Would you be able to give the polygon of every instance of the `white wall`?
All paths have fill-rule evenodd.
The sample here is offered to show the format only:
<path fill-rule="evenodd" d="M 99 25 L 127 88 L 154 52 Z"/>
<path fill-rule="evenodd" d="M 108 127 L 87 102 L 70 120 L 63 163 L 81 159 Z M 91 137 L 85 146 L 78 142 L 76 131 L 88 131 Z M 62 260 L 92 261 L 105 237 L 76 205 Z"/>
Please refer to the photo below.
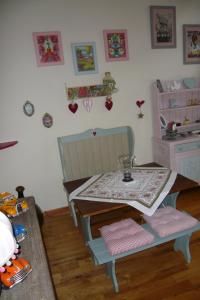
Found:
<path fill-rule="evenodd" d="M 81 132 L 89 128 L 101 127 L 106 128 L 124 125 L 129 125 L 134 129 L 136 141 L 135 153 L 139 162 L 148 162 L 152 160 L 151 138 L 152 134 L 151 99 L 150 86 L 157 79 L 174 79 L 184 77 L 200 75 L 199 65 L 183 65 L 182 30 L 182 24 L 199 24 L 200 0 L 163 1 L 133 0 L 43 0 L 0 0 L 0 7 L 0 134 L 0 142 L 11 140 L 19 140 L 16 146 L 0 151 L 0 191 L 8 191 L 15 192 L 16 185 L 22 185 L 26 186 L 25 195 L 34 195 L 37 202 L 42 209 L 46 210 L 66 206 L 65 194 L 62 185 L 62 174 L 56 137 Z M 68 109 L 64 85 L 65 81 L 68 86 L 76 86 L 101 83 L 105 71 L 110 71 L 117 82 L 119 92 L 113 96 L 114 107 L 109 113 L 104 106 L 104 98 L 95 98 L 91 113 L 85 111 L 80 100 L 78 112 L 73 115 Z M 149 9 L 149 5 L 176 5 L 177 13 L 177 49 L 151 49 Z M 61 32 L 65 63 L 63 66 L 37 67 L 31 32 L 55 30 Z M 91 41 L 96 42 L 99 74 L 75 76 L 73 68 L 70 42 L 84 42 Z M 129 46 L 130 60 L 123 62 L 105 62 L 102 29 L 127 29 Z M 35 105 L 35 114 L 31 117 L 27 117 L 23 112 L 23 105 L 28 98 Z M 54 126 L 46 129 L 42 124 L 41 118 L 46 111 L 54 117 Z M 137 119 L 138 110 L 135 104 L 137 99 L 145 99 L 145 104 L 143 108 L 144 119 Z"/>

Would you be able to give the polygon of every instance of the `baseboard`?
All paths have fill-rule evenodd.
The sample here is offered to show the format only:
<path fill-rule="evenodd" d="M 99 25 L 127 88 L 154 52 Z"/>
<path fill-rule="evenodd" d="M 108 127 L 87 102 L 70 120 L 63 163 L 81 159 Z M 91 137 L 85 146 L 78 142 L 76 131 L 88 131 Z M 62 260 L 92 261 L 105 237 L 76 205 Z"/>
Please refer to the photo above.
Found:
<path fill-rule="evenodd" d="M 43 217 L 51 217 L 64 215 L 69 214 L 69 208 L 67 207 L 63 207 L 59 208 L 47 211 L 44 211 L 43 215 L 45 216 Z"/>

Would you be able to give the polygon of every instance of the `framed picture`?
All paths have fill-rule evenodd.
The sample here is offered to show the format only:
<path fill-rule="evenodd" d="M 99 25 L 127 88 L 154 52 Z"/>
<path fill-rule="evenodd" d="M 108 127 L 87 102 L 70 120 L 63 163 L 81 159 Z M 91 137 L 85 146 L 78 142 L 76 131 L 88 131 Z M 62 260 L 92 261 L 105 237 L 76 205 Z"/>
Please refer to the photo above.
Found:
<path fill-rule="evenodd" d="M 52 32 L 35 32 L 33 33 L 33 37 L 36 55 L 37 65 L 39 66 L 43 66 L 60 65 L 64 64 L 63 51 L 61 41 L 61 36 L 60 32 L 56 31 Z"/>
<path fill-rule="evenodd" d="M 71 44 L 72 50 L 73 61 L 75 73 L 77 75 L 91 74 L 98 73 L 97 57 L 96 52 L 96 44 L 93 42 L 85 42 L 83 43 L 73 43 Z"/>
<path fill-rule="evenodd" d="M 105 53 L 106 61 L 124 61 L 129 59 L 128 47 L 127 30 L 104 30 L 103 33 L 104 39 Z"/>
<path fill-rule="evenodd" d="M 199 64 L 200 62 L 200 25 L 194 25 L 183 25 L 183 60 L 184 64 Z"/>
<path fill-rule="evenodd" d="M 151 33 L 151 45 L 153 49 L 160 48 L 176 48 L 176 7 L 172 6 L 150 6 L 150 11 Z"/>

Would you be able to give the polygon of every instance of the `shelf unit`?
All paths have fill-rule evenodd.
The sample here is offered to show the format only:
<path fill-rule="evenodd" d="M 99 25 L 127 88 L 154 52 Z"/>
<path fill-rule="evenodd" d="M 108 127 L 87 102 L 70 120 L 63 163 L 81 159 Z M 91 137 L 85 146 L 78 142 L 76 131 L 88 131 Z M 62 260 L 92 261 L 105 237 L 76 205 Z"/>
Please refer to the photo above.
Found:
<path fill-rule="evenodd" d="M 200 134 L 192 132 L 200 130 L 200 80 L 196 78 L 197 87 L 189 89 L 184 87 L 183 79 L 175 82 L 178 83 L 179 89 L 175 90 L 169 90 L 170 86 L 169 81 L 163 81 L 162 84 L 165 92 L 160 92 L 155 82 L 153 85 L 152 101 L 153 105 L 153 151 L 154 161 L 165 166 L 175 170 L 183 175 L 199 182 L 200 182 Z M 175 122 L 177 125 L 177 136 L 173 139 L 169 139 L 166 135 L 166 125 L 170 122 Z M 171 81 L 171 85 L 173 85 L 173 81 Z"/>

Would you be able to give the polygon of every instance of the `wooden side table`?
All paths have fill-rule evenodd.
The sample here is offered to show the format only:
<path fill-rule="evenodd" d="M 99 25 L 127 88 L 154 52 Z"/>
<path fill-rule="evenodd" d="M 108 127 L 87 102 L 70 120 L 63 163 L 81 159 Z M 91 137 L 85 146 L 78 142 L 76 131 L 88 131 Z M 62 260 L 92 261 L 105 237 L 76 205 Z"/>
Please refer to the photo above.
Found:
<path fill-rule="evenodd" d="M 14 218 L 14 223 L 19 224 L 25 225 L 28 233 L 25 239 L 20 243 L 21 247 L 21 252 L 20 257 L 27 259 L 30 263 L 32 267 L 32 271 L 25 279 L 25 280 L 8 290 L 3 290 L 1 296 L 1 300 L 21 300 L 25 299 L 34 300 L 55 300 L 56 298 L 51 277 L 49 270 L 45 251 L 38 221 L 35 204 L 35 201 L 33 197 L 29 197 L 25 198 L 28 202 L 29 210 L 25 212 Z"/>

